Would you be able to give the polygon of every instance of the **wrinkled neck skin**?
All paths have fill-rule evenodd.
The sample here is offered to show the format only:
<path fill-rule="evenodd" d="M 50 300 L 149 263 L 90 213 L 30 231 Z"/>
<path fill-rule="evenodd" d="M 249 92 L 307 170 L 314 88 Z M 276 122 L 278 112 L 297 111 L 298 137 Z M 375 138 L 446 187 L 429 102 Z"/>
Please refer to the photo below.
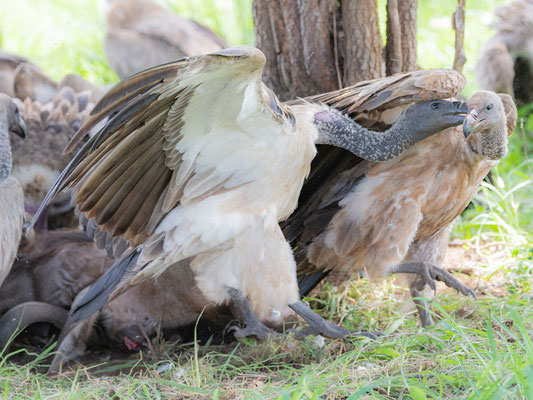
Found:
<path fill-rule="evenodd" d="M 507 145 L 508 141 L 505 124 L 499 124 L 499 125 L 484 129 L 471 135 L 466 139 L 473 153 L 475 153 L 477 157 L 489 160 L 499 160 L 505 157 L 508 151 Z"/>
<path fill-rule="evenodd" d="M 11 172 L 12 164 L 12 160 L 10 144 L 9 139 L 7 119 L 0 116 L 0 183 L 1 183 L 8 178 Z"/>
<path fill-rule="evenodd" d="M 416 138 L 413 130 L 406 127 L 402 120 L 397 121 L 391 128 L 384 132 L 378 132 L 367 129 L 348 118 L 343 116 L 347 121 L 341 125 L 320 121 L 316 121 L 319 133 L 317 144 L 327 144 L 342 148 L 351 152 L 357 156 L 370 161 L 380 162 L 389 160 L 398 156 L 411 146 L 416 143 Z"/>

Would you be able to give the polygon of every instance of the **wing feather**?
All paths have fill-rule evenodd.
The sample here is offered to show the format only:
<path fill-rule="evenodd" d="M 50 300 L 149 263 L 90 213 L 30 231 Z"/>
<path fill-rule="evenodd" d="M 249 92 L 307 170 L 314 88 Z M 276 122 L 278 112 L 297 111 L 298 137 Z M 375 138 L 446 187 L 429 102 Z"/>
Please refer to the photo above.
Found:
<path fill-rule="evenodd" d="M 264 54 L 249 46 L 223 50 L 209 55 L 192 57 L 153 68 L 137 74 L 113 87 L 94 108 L 91 117 L 69 144 L 68 151 L 87 134 L 100 127 L 81 149 L 62 173 L 43 203 L 47 203 L 57 192 L 70 187 L 76 192 L 76 205 L 84 220 L 94 220 L 92 229 L 100 244 L 111 250 L 115 248 L 114 237 L 119 236 L 132 246 L 137 246 L 150 236 L 164 216 L 177 205 L 197 201 L 211 195 L 230 190 L 255 179 L 260 172 L 250 168 L 240 168 L 247 160 L 257 158 L 256 149 L 267 148 L 272 136 L 266 137 L 249 126 L 257 120 L 265 124 L 272 124 L 272 134 L 280 133 L 288 115 L 272 96 L 266 103 L 260 75 L 265 62 Z"/>

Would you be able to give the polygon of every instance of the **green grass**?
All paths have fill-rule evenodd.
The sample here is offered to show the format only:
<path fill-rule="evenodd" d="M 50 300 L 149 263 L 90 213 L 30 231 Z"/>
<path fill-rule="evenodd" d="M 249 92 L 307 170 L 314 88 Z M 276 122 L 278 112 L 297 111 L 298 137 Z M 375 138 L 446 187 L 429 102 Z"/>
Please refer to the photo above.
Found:
<path fill-rule="evenodd" d="M 365 339 L 319 341 L 311 338 L 299 342 L 290 337 L 259 344 L 249 340 L 225 346 L 174 347 L 167 345 L 157 346 L 157 360 L 148 354 L 88 367 L 79 366 L 57 378 L 27 372 L 45 364 L 41 359 L 25 368 L 7 362 L 0 364 L 0 386 L 6 398 L 30 398 L 101 399 L 112 398 L 151 399 L 155 398 L 332 399 L 346 398 L 353 399 L 532 399 L 533 347 L 530 336 L 533 328 L 533 305 L 528 295 L 512 295 L 504 299 L 486 296 L 476 302 L 450 293 L 440 295 L 436 309 L 438 323 L 426 331 L 419 329 L 415 314 L 400 313 L 393 286 L 388 282 L 378 291 L 364 280 L 358 280 L 341 293 L 331 286 L 325 288 L 320 305 L 323 315 L 331 315 L 336 322 L 342 317 L 346 326 L 371 330 L 381 329 L 387 335 L 374 341 Z M 111 375 L 118 370 L 123 371 L 121 375 Z"/>

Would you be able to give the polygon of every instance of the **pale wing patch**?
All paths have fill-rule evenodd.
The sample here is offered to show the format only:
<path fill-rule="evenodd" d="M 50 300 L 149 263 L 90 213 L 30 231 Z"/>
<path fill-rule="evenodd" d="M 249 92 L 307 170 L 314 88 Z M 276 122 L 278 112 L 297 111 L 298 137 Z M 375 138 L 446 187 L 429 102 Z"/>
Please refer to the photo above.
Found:
<path fill-rule="evenodd" d="M 8 275 L 16 256 L 22 233 L 22 228 L 24 220 L 24 199 L 22 189 L 16 178 L 8 177 L 4 182 L 0 183 L 0 285 Z"/>

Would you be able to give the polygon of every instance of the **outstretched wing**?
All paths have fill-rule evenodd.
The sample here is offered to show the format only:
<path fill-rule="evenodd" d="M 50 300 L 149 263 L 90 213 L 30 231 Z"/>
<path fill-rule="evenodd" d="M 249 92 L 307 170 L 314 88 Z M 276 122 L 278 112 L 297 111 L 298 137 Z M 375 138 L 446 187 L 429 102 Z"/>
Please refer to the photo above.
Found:
<path fill-rule="evenodd" d="M 126 240 L 131 246 L 137 246 L 152 234 L 163 217 L 179 204 L 191 203 L 222 192 L 229 191 L 254 180 L 262 175 L 261 164 L 249 161 L 262 158 L 262 154 L 291 121 L 290 116 L 261 81 L 261 73 L 266 59 L 260 51 L 251 47 L 240 47 L 224 50 L 208 55 L 194 57 L 152 68 L 131 77 L 112 88 L 93 109 L 92 116 L 79 131 L 65 150 L 70 150 L 89 132 L 98 130 L 76 155 L 60 176 L 43 202 L 41 209 L 58 192 L 66 188 L 74 188 L 76 205 L 83 218 L 94 221 L 93 228 L 105 232 L 107 236 L 102 242 Z"/>
<path fill-rule="evenodd" d="M 298 264 L 298 275 L 300 283 L 306 281 L 305 288 L 301 287 L 302 295 L 312 289 L 324 276 L 324 271 L 317 271 L 307 262 L 306 247 L 313 239 L 325 229 L 340 207 L 339 203 L 357 184 L 364 175 L 370 163 L 360 159 L 348 152 L 331 146 L 321 145 L 311 167 L 311 172 L 302 189 L 296 210 L 282 225 L 285 236 L 296 250 L 295 254 Z M 411 105 L 418 102 L 455 97 L 464 87 L 466 82 L 464 77 L 456 71 L 444 69 L 434 69 L 409 72 L 384 78 L 361 82 L 353 86 L 328 93 L 313 96 L 303 100 L 294 100 L 289 103 L 294 104 L 304 100 L 325 103 L 340 110 L 362 125 L 377 130 L 385 130 L 390 127 L 402 112 Z M 311 273 L 315 278 L 311 284 L 308 278 Z"/>

